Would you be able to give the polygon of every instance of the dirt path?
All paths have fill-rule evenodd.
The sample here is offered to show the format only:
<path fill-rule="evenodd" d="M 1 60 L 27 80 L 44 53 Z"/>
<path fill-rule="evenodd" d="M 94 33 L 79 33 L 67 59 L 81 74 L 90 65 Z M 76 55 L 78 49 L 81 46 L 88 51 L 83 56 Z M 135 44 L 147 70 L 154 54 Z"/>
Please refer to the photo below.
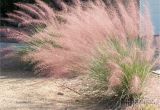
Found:
<path fill-rule="evenodd" d="M 144 90 L 145 91 L 144 94 L 144 98 L 150 102 L 158 104 L 160 108 L 160 76 L 153 74 L 149 79 L 146 84 Z"/>
<path fill-rule="evenodd" d="M 76 98 L 79 96 L 75 93 L 71 91 L 66 88 L 60 86 L 59 84 L 66 84 L 70 86 L 76 86 L 80 85 L 81 81 L 80 82 L 81 78 L 75 79 L 68 79 L 70 80 L 62 79 L 56 79 L 36 78 L 34 77 L 16 74 L 12 72 L 4 72 L 5 76 L 1 74 L 0 77 L 0 110 L 104 110 L 103 106 L 98 108 L 90 107 L 79 106 L 74 103 Z M 148 82 L 147 86 L 145 89 L 145 93 L 146 93 L 145 97 L 155 100 L 160 100 L 160 77 L 157 77 L 153 76 Z M 22 72 L 19 73 L 22 74 Z M 23 74 L 28 74 L 26 73 L 25 73 Z"/>
<path fill-rule="evenodd" d="M 63 89 L 57 84 L 56 84 L 54 80 L 50 79 L 41 78 L 27 77 L 26 78 L 20 77 L 0 76 L 0 110 L 67 110 L 67 107 L 72 104 L 70 104 L 71 99 L 75 99 L 73 98 L 76 97 L 77 94 L 72 93 L 68 90 Z M 61 80 L 57 80 L 57 83 L 63 81 Z"/>

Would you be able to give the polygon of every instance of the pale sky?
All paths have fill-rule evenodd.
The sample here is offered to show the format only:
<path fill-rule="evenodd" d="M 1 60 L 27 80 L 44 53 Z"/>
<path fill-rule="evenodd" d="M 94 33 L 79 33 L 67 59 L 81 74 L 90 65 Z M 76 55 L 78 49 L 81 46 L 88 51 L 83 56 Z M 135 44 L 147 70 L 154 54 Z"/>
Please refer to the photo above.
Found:
<path fill-rule="evenodd" d="M 145 0 L 141 0 L 141 7 L 142 9 L 145 2 L 146 1 L 147 1 L 148 6 L 150 11 L 150 16 L 151 14 L 152 21 L 154 28 L 154 32 L 155 34 L 159 34 L 160 36 L 160 0 Z"/>

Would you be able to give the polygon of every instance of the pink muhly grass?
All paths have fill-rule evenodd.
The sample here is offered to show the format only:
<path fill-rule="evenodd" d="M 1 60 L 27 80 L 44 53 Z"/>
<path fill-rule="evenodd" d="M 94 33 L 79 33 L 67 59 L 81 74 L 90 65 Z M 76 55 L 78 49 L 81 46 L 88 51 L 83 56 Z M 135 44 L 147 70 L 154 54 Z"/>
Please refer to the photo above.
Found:
<path fill-rule="evenodd" d="M 133 94 L 137 94 L 141 93 L 141 86 L 142 82 L 139 76 L 136 75 L 132 77 L 130 84 L 130 93 Z"/>
<path fill-rule="evenodd" d="M 38 18 L 41 18 L 41 15 L 29 5 L 27 4 L 19 3 L 15 3 L 15 5 L 24 10 L 28 10 L 26 11 L 31 14 L 32 15 L 33 15 Z"/>
<path fill-rule="evenodd" d="M 78 57 L 73 55 L 75 54 L 68 51 L 62 49 L 58 49 L 51 47 L 52 48 L 48 47 L 43 47 L 45 48 L 41 48 L 36 52 L 30 54 L 25 57 L 25 60 L 28 60 L 29 58 L 33 61 L 38 61 L 38 63 L 35 68 L 36 69 L 36 73 L 40 73 L 42 75 L 52 76 L 59 77 L 65 76 L 71 73 L 72 69 L 77 67 L 75 66 L 77 66 L 80 61 L 81 63 L 81 59 L 78 59 Z"/>
<path fill-rule="evenodd" d="M 141 22 L 144 23 L 144 27 L 141 28 L 143 28 L 145 33 L 143 33 L 144 37 L 143 35 L 144 38 L 142 39 L 145 39 L 146 43 L 146 49 L 144 53 L 146 56 L 144 56 L 146 60 L 151 62 L 153 60 L 155 51 L 155 47 L 153 47 L 153 37 L 154 39 L 153 35 L 154 35 L 152 22 L 151 21 L 151 17 L 148 9 L 146 7 L 145 11 L 146 10 L 142 18 L 143 19 L 141 20 L 145 20 L 145 24 L 143 21 Z"/>
<path fill-rule="evenodd" d="M 148 48 L 144 53 L 144 59 L 149 62 L 152 62 L 155 54 L 155 49 L 153 48 Z"/>
<path fill-rule="evenodd" d="M 138 36 L 139 29 L 137 25 L 134 25 L 139 23 L 135 23 L 139 21 L 137 17 L 136 16 L 136 21 L 134 17 L 133 19 L 129 12 L 127 12 L 127 9 L 125 9 L 123 4 L 119 3 L 118 2 L 118 7 L 120 15 L 120 17 L 122 20 L 122 24 L 124 27 L 123 28 L 125 29 L 126 37 L 134 38 Z M 135 10 L 137 10 L 136 7 Z M 133 3 L 132 4 L 133 6 Z"/>
<path fill-rule="evenodd" d="M 112 58 L 110 59 L 115 58 L 120 58 L 121 56 L 121 55 L 117 50 L 116 52 L 116 48 L 115 50 L 113 46 L 111 46 L 111 47 L 106 45 L 104 48 L 104 51 L 107 51 L 108 54 L 109 52 L 108 57 Z M 108 42 L 108 44 L 109 44 L 109 43 Z M 102 46 L 102 48 L 103 48 L 103 47 Z M 110 61 L 109 62 L 110 64 Z"/>
<path fill-rule="evenodd" d="M 34 19 L 38 20 L 42 20 L 44 22 L 48 22 L 54 18 L 55 16 L 55 14 L 52 8 L 51 8 L 45 3 L 39 0 L 36 0 L 36 4 L 35 5 L 29 4 L 25 3 L 27 4 L 19 3 L 15 3 L 15 5 L 19 7 L 23 10 L 22 13 L 24 14 L 23 12 L 24 10 L 27 15 L 25 15 L 25 16 L 29 15 L 27 16 L 30 16 L 31 19 L 29 20 L 34 20 Z"/>
<path fill-rule="evenodd" d="M 135 36 L 139 36 L 139 31 L 140 33 L 139 29 L 140 31 L 139 23 L 140 25 L 140 19 L 139 21 L 140 17 L 140 12 L 138 7 L 136 6 L 139 6 L 139 0 L 138 2 L 135 0 L 130 0 L 128 3 L 128 5 L 126 9 L 129 14 L 130 18 L 131 17 L 134 24 L 135 31 L 134 35 L 135 33 Z"/>
<path fill-rule="evenodd" d="M 121 68 L 118 64 L 111 61 L 109 61 L 108 63 L 107 61 L 106 68 L 109 69 L 111 71 L 113 71 Z"/>
<path fill-rule="evenodd" d="M 73 56 L 71 55 L 75 55 L 78 59 L 83 59 L 82 64 L 78 63 L 82 66 L 85 61 L 85 67 L 89 62 L 92 55 L 94 57 L 97 46 L 102 43 L 110 37 L 114 37 L 115 36 L 120 38 L 124 38 L 129 33 L 126 26 L 125 28 L 123 23 L 122 22 L 123 19 L 123 22 L 127 22 L 125 25 L 129 25 L 128 23 L 133 24 L 133 20 L 132 19 L 128 14 L 124 5 L 118 3 L 119 9 L 120 7 L 121 14 L 126 14 L 122 16 L 122 21 L 119 17 L 118 12 L 114 11 L 109 13 L 106 8 L 104 4 L 96 4 L 90 3 L 88 8 L 86 6 L 85 10 L 81 8 L 82 7 L 78 8 L 71 9 L 69 13 L 62 13 L 62 15 L 67 21 L 67 23 L 59 26 L 57 27 L 59 28 L 54 30 L 58 30 L 62 37 L 60 37 L 56 40 L 61 46 L 66 48 L 70 56 L 69 58 L 72 60 Z M 111 70 L 119 68 L 120 67 L 112 63 L 109 65 L 111 69 Z M 63 56 L 65 55 L 62 51 L 59 56 Z M 64 63 L 64 66 L 68 64 L 62 61 L 61 63 Z M 113 11 L 116 8 L 112 7 Z M 61 65 L 56 68 L 61 68 Z M 109 15 L 113 13 L 113 16 Z M 117 28 L 121 26 L 121 29 Z M 52 22 L 55 23 L 54 19 Z M 111 17 L 113 18 L 115 19 L 111 19 Z M 56 63 L 52 63 L 55 64 L 56 66 Z"/>
<path fill-rule="evenodd" d="M 141 33 L 140 31 L 140 37 L 142 37 L 146 42 L 146 48 L 148 49 L 149 48 L 153 48 L 152 45 L 153 47 L 152 42 L 153 44 L 153 40 L 154 36 L 153 38 L 154 33 L 153 29 L 154 31 L 153 26 L 151 21 L 151 17 L 148 9 L 146 8 L 145 7 L 145 12 L 142 14 L 140 16 L 141 24 L 140 22 L 141 27 L 140 25 L 141 28 L 140 29 Z"/>
<path fill-rule="evenodd" d="M 10 22 L 14 24 L 16 24 L 18 23 L 18 21 L 11 18 L 0 18 L 1 22 L 4 21 L 2 22 L 6 21 L 4 22 Z M 14 23 L 14 22 L 15 22 L 16 23 Z"/>
<path fill-rule="evenodd" d="M 114 88 L 119 87 L 122 85 L 122 80 L 124 73 L 119 69 L 115 69 L 117 70 L 112 70 L 110 74 L 110 76 L 108 80 L 108 87 L 112 89 L 116 89 Z"/>
<path fill-rule="evenodd" d="M 1 40 L 15 42 L 24 42 L 28 37 L 26 33 L 22 31 L 12 28 L 1 28 L 0 30 Z"/>
<path fill-rule="evenodd" d="M 45 12 L 46 18 L 46 19 L 51 20 L 55 17 L 55 14 L 52 8 L 50 7 L 48 6 L 50 5 L 48 5 L 44 2 L 40 0 L 35 0 L 37 4 L 40 8 L 42 11 L 43 9 L 44 14 Z"/>
<path fill-rule="evenodd" d="M 21 17 L 28 19 L 32 19 L 32 17 L 26 13 L 21 11 L 15 10 L 14 9 L 14 13 L 20 16 Z"/>
<path fill-rule="evenodd" d="M 111 17 L 109 18 L 111 19 L 114 26 L 114 32 L 113 33 L 114 37 L 119 37 L 117 36 L 121 37 L 122 42 L 126 41 L 126 37 L 125 39 L 126 35 L 125 30 L 121 20 L 119 17 L 118 12 L 114 9 L 116 8 L 110 7 L 112 8 L 108 9 L 108 11 Z"/>
<path fill-rule="evenodd" d="M 74 67 L 87 70 L 89 65 L 92 58 L 98 54 L 96 48 L 103 43 L 111 38 L 117 38 L 120 43 L 122 44 L 122 48 L 125 49 L 127 38 L 134 39 L 138 37 L 139 33 L 139 26 L 137 25 L 140 22 L 136 12 L 132 9 L 136 8 L 135 11 L 138 11 L 136 4 L 129 4 L 133 6 L 128 10 L 121 2 L 117 2 L 117 7 L 112 7 L 108 8 L 102 3 L 93 3 L 89 2 L 85 8 L 79 5 L 74 8 L 70 8 L 70 11 L 59 13 L 67 23 L 61 24 L 54 18 L 57 14 L 49 7 L 41 1 L 37 0 L 37 5 L 42 11 L 46 13 L 46 15 L 49 19 L 47 23 L 47 28 L 43 30 L 40 36 L 36 35 L 36 34 L 32 36 L 33 39 L 37 37 L 42 38 L 52 38 L 51 40 L 55 42 L 64 48 L 59 49 L 52 47 L 46 50 L 43 47 L 51 44 L 45 43 L 42 47 L 38 47 L 39 51 L 29 53 L 33 58 L 32 62 L 33 60 L 41 62 L 37 66 L 40 70 L 44 72 L 44 74 L 46 70 L 46 75 L 49 74 L 55 75 L 69 73 L 68 71 L 72 70 Z M 113 70 L 121 69 L 118 64 L 111 61 L 106 64 L 106 68 Z M 60 34 L 57 38 L 49 34 L 55 32 L 59 32 Z M 114 52 L 112 53 L 119 55 L 116 51 L 112 48 Z M 48 72 L 46 68 L 48 68 Z"/>
<path fill-rule="evenodd" d="M 133 62 L 131 58 L 129 57 L 125 57 L 121 62 L 121 64 L 129 65 L 133 64 Z"/>
<path fill-rule="evenodd" d="M 36 13 L 39 13 L 39 18 L 42 19 L 46 18 L 47 17 L 45 12 L 39 7 L 37 5 L 27 4 L 26 5 L 30 7 L 34 10 L 38 12 Z M 53 13 L 52 12 L 52 14 L 53 14 Z"/>
<path fill-rule="evenodd" d="M 39 0 L 37 0 L 36 3 L 37 4 L 18 3 L 15 3 L 15 5 L 19 7 L 22 10 L 20 11 L 14 11 L 13 13 L 9 13 L 7 14 L 9 18 L 2 18 L 0 19 L 1 21 L 5 21 L 18 26 L 19 27 L 21 27 L 22 32 L 21 32 L 22 34 L 24 30 L 26 32 L 23 36 L 24 40 L 26 39 L 25 37 L 34 33 L 36 32 L 32 32 L 32 30 L 34 31 L 37 26 L 41 26 L 46 27 L 47 23 L 53 21 L 52 24 L 55 23 L 56 23 L 55 17 L 55 13 L 51 7 L 50 7 L 45 3 Z M 10 32 L 5 30 L 6 40 L 8 39 L 13 40 L 11 39 L 12 37 L 15 42 L 16 38 L 18 43 L 20 39 L 21 39 L 20 34 L 17 33 L 17 29 L 16 28 L 14 33 L 14 31 L 11 31 L 15 34 L 10 34 Z M 14 29 L 9 29 L 12 30 Z M 4 34 L 4 31 L 3 32 Z"/>
<path fill-rule="evenodd" d="M 20 22 L 26 21 L 26 19 L 19 16 L 13 13 L 8 13 L 8 15 L 7 13 L 8 17 L 16 20 Z"/>
<path fill-rule="evenodd" d="M 76 53 L 87 54 L 85 55 L 89 54 L 89 55 L 94 53 L 96 47 L 106 39 L 108 34 L 109 35 L 113 32 L 113 28 L 111 20 L 108 15 L 104 7 L 93 6 L 93 7 L 87 9 L 86 11 L 81 9 L 74 10 L 74 13 L 69 13 L 69 15 L 66 15 L 65 19 L 66 18 L 68 22 L 61 28 L 60 33 L 62 33 L 63 37 L 59 39 L 60 44 L 64 45 L 64 47 L 67 47 L 74 51 L 78 52 Z M 85 52 L 82 52 L 83 51 Z"/>
<path fill-rule="evenodd" d="M 41 26 L 46 26 L 48 24 L 44 21 L 38 20 L 29 20 L 24 22 L 18 25 L 22 27 L 31 26 L 36 26 L 34 25 Z"/>

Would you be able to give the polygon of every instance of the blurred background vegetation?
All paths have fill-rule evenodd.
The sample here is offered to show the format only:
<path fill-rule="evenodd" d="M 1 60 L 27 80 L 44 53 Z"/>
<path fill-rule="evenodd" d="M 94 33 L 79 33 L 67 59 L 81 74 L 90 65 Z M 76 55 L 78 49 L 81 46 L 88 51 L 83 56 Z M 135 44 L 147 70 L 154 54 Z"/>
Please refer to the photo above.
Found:
<path fill-rule="evenodd" d="M 0 0 L 0 16 L 2 17 L 6 17 L 5 13 L 8 12 L 13 12 L 11 11 L 17 9 L 17 7 L 13 4 L 17 2 L 33 3 L 34 3 L 34 0 Z M 113 3 L 117 0 L 103 0 L 105 3 L 109 2 Z M 52 2 L 56 0 L 54 0 L 42 0 L 50 4 Z M 69 2 L 73 0 L 71 0 L 64 0 L 62 1 Z M 121 0 L 124 1 L 126 3 L 130 0 Z M 81 0 L 84 1 L 88 1 L 86 0 Z M 96 0 L 92 0 L 94 1 Z M 136 0 L 138 1 L 140 0 Z"/>
<path fill-rule="evenodd" d="M 27 3 L 34 3 L 35 0 L 0 0 L 0 18 L 5 18 L 7 17 L 6 13 L 13 12 L 11 11 L 16 10 L 19 8 L 13 4 L 18 2 Z M 60 7 L 56 7 L 54 3 L 55 3 L 56 0 L 41 0 L 44 1 L 50 5 L 50 6 L 55 8 L 57 10 L 62 10 L 58 8 Z M 110 2 L 111 3 L 114 4 L 116 0 L 103 0 L 107 6 Z M 0 26 L 9 26 L 11 25 L 6 22 L 0 21 Z M 69 3 L 75 1 L 73 0 L 61 0 L 68 4 Z M 126 4 L 128 4 L 126 3 L 130 0 L 121 0 Z M 90 0 L 81 0 L 83 2 L 88 1 Z M 92 0 L 94 1 L 96 0 Z M 136 0 L 138 1 L 140 0 Z"/>
<path fill-rule="evenodd" d="M 18 8 L 13 4 L 17 2 L 33 3 L 34 3 L 34 0 L 0 0 L 0 16 L 2 17 L 6 17 L 5 13 L 7 12 L 11 12 L 16 9 Z M 55 0 L 42 0 L 44 1 L 50 4 L 50 3 L 54 1 Z M 107 1 L 113 2 L 116 0 L 103 0 L 105 2 L 109 2 Z M 73 0 L 71 0 L 62 0 L 65 2 L 69 2 Z M 81 0 L 84 1 L 88 1 L 86 0 Z M 129 0 L 125 0 L 125 2 L 127 1 Z"/>
<path fill-rule="evenodd" d="M 7 12 L 11 12 L 16 9 L 18 8 L 14 5 L 14 3 L 19 2 L 32 3 L 34 3 L 34 0 L 0 0 L 0 16 L 2 17 L 6 17 L 5 13 Z M 42 0 L 49 3 L 51 0 Z"/>

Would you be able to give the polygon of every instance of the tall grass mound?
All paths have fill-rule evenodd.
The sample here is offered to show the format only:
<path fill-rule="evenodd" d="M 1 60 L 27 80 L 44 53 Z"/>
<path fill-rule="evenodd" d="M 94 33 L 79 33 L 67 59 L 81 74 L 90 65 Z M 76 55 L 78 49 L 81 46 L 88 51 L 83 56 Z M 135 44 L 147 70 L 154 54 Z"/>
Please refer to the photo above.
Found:
<path fill-rule="evenodd" d="M 99 88 L 104 87 L 102 88 L 107 90 L 106 91 L 110 90 L 113 94 L 111 96 L 119 99 L 119 101 L 126 100 L 131 100 L 136 98 L 140 98 L 141 95 L 143 90 L 143 86 L 145 82 L 150 74 L 154 64 L 153 65 L 153 60 L 154 50 L 150 49 L 148 51 L 147 43 L 146 39 L 141 38 L 137 36 L 137 39 L 132 40 L 128 40 L 122 44 L 120 40 L 121 39 L 114 39 L 112 38 L 104 44 L 97 49 L 99 53 L 94 57 L 92 62 L 90 66 L 90 75 L 97 81 L 97 85 L 99 85 Z"/>
<path fill-rule="evenodd" d="M 76 5 L 73 7 L 67 7 L 64 3 L 63 6 L 65 10 L 61 12 L 56 12 L 47 5 L 42 2 L 43 1 L 36 0 L 37 5 L 27 5 L 33 8 L 25 8 L 31 12 L 36 12 L 37 17 L 41 18 L 41 22 L 45 23 L 46 28 L 36 28 L 36 30 L 40 32 L 36 34 L 22 38 L 23 41 L 28 45 L 25 50 L 20 52 L 25 56 L 23 56 L 25 61 L 29 61 L 35 65 L 34 68 L 35 72 L 43 75 L 59 77 L 71 75 L 83 74 L 87 73 L 91 75 L 90 78 L 96 80 L 95 84 L 99 85 L 100 83 L 102 89 L 108 90 L 112 90 L 116 96 L 120 99 L 133 98 L 137 96 L 142 93 L 142 87 L 150 73 L 155 61 L 157 61 L 154 57 L 154 47 L 152 46 L 153 38 L 153 32 L 152 25 L 150 19 L 149 13 L 145 10 L 143 14 L 140 11 L 136 1 L 132 0 L 125 5 L 119 1 L 115 2 L 114 5 L 105 5 L 103 1 L 89 2 L 85 4 L 81 2 L 76 2 Z M 43 13 L 47 12 L 47 18 Z"/>

